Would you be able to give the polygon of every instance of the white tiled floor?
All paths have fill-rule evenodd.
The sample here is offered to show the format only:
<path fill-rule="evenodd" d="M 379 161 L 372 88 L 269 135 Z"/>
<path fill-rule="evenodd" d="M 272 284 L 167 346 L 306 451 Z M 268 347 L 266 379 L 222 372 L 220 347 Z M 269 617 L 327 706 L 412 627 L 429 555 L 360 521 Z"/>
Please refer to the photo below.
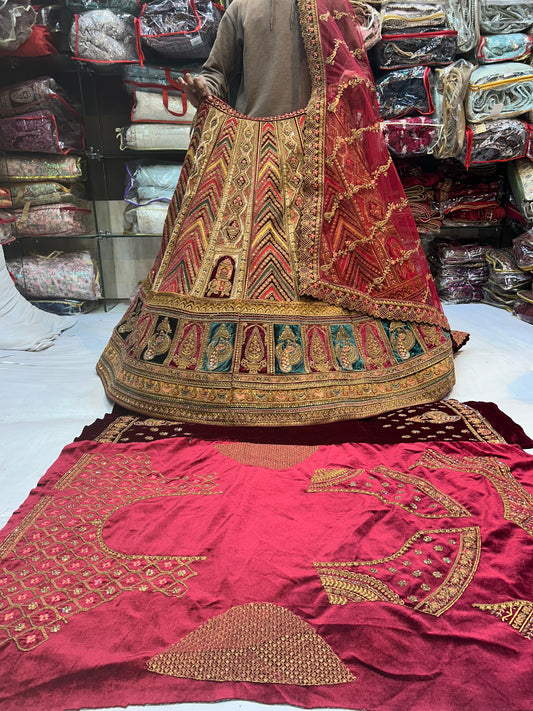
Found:
<path fill-rule="evenodd" d="M 106 314 L 100 310 L 79 317 L 77 324 L 60 336 L 50 349 L 39 352 L 0 351 L 0 528 L 5 524 L 11 514 L 25 499 L 29 492 L 59 455 L 62 448 L 78 435 L 83 427 L 111 410 L 113 404 L 105 397 L 100 381 L 95 372 L 95 364 L 124 308 L 122 304 Z M 459 401 L 473 400 L 494 402 L 533 438 L 533 326 L 515 319 L 507 312 L 482 304 L 446 305 L 445 310 L 453 328 L 471 333 L 469 342 L 456 358 L 457 384 L 450 395 Z M 217 709 L 225 710 L 290 709 L 286 706 L 265 706 L 249 702 L 230 701 L 217 704 Z M 200 711 L 209 707 L 203 704 L 175 704 L 163 708 Z M 128 709 L 150 709 L 136 706 Z"/>

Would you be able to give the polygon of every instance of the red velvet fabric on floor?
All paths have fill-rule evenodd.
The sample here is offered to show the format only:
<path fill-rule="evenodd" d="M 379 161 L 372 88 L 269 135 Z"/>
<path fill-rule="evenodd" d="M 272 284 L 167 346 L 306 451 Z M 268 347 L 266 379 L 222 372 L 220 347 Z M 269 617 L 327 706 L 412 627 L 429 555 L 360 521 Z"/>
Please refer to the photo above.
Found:
<path fill-rule="evenodd" d="M 68 445 L 0 535 L 0 709 L 45 709 L 51 711 L 89 707 L 244 699 L 260 702 L 380 711 L 530 711 L 533 689 L 533 458 L 518 446 L 500 441 L 449 441 L 296 445 L 197 439 L 190 436 L 139 442 L 81 441 Z"/>

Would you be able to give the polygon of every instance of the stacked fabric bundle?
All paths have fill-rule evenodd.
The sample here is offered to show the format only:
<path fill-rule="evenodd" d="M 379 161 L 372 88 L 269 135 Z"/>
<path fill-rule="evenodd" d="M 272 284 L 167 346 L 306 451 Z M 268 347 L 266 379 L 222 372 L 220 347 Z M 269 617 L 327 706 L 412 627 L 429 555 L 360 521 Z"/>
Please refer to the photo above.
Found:
<path fill-rule="evenodd" d="M 489 245 L 474 243 L 463 243 L 452 239 L 436 238 L 431 245 L 430 262 L 439 296 L 443 302 L 456 303 L 467 303 L 483 300 L 483 288 L 489 277 L 489 269 L 485 257 L 486 253 L 491 249 Z"/>
<path fill-rule="evenodd" d="M 44 7 L 37 3 L 32 4 L 30 0 L 1 0 L 0 5 L 0 56 L 36 57 L 53 54 L 57 54 L 57 49 L 53 41 L 51 32 L 48 23 L 48 14 Z"/>
<path fill-rule="evenodd" d="M 188 102 L 178 82 L 178 78 L 185 71 L 190 71 L 193 76 L 201 70 L 199 63 L 193 64 L 182 70 L 172 70 L 168 67 L 148 66 L 141 67 L 137 65 L 125 66 L 123 74 L 123 87 L 132 99 L 131 118 L 131 125 L 117 129 L 121 150 L 186 150 L 189 143 L 191 126 L 195 116 L 195 109 Z"/>
<path fill-rule="evenodd" d="M 124 216 L 124 225 L 126 233 L 133 233 L 161 235 L 169 203 L 174 193 L 181 170 L 181 164 L 157 164 L 145 162 L 139 162 L 135 164 L 127 164 L 128 179 L 124 199 L 128 204 Z"/>
<path fill-rule="evenodd" d="M 479 4 L 479 18 L 480 36 L 476 49 L 477 67 L 471 74 L 465 101 L 465 111 L 467 120 L 465 145 L 459 157 L 466 167 L 483 163 L 512 161 L 527 155 L 530 127 L 527 121 L 528 114 L 533 108 L 533 70 L 528 62 L 533 46 L 533 41 L 528 32 L 533 25 L 533 5 L 527 0 L 482 0 Z"/>
<path fill-rule="evenodd" d="M 439 179 L 439 175 L 435 166 L 424 167 L 419 163 L 406 160 L 404 161 L 396 161 L 396 166 L 421 239 L 428 235 L 432 238 L 434 232 L 438 232 L 442 225 L 442 218 L 436 200 L 435 189 Z M 428 240 L 423 240 L 423 244 Z"/>
<path fill-rule="evenodd" d="M 511 249 L 490 249 L 485 255 L 489 268 L 489 278 L 483 288 L 483 302 L 512 312 L 519 292 L 531 288 L 531 273 L 521 270 Z"/>

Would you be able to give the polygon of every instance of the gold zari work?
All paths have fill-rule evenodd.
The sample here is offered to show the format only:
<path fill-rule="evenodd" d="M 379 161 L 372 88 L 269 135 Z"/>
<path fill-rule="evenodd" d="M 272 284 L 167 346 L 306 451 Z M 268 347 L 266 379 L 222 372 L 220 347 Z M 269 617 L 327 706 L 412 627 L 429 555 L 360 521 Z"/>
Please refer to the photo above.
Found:
<path fill-rule="evenodd" d="M 489 612 L 518 632 L 527 639 L 533 639 L 533 602 L 525 600 L 512 600 L 499 603 L 489 604 L 474 603 L 472 607 Z"/>
<path fill-rule="evenodd" d="M 225 613 L 210 619 L 165 652 L 150 659 L 147 666 L 150 671 L 172 676 L 214 681 L 244 681 L 260 683 L 295 684 L 304 686 L 338 684 L 354 681 L 354 677 L 342 662 L 312 627 L 287 609 L 270 603 L 251 603 L 232 608 Z"/>

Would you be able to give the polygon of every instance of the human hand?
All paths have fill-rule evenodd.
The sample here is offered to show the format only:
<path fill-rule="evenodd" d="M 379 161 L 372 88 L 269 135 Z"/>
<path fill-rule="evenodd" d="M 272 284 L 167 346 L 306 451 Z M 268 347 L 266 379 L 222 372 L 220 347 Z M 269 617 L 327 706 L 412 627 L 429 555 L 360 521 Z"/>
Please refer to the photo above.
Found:
<path fill-rule="evenodd" d="M 179 77 L 178 81 L 189 102 L 195 107 L 197 107 L 201 101 L 207 98 L 212 93 L 206 81 L 201 75 L 194 77 L 188 72 L 185 72 L 183 77 Z"/>

